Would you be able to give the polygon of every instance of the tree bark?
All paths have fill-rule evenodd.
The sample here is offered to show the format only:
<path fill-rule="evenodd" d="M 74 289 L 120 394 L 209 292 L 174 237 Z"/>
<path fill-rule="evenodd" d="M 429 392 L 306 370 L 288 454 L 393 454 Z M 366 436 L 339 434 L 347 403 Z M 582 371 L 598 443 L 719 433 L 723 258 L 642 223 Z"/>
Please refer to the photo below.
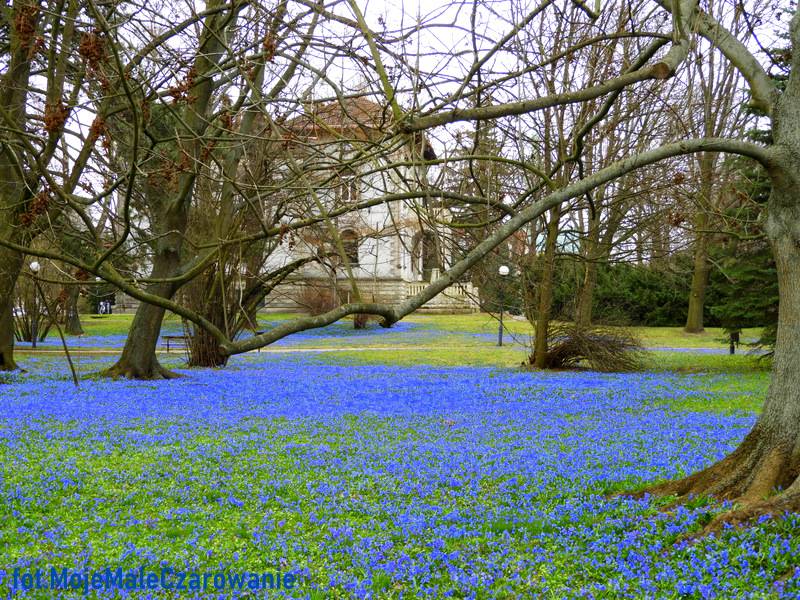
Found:
<path fill-rule="evenodd" d="M 84 331 L 82 327 L 78 310 L 78 302 L 80 291 L 79 285 L 70 285 L 67 294 L 65 306 L 65 333 L 72 335 L 83 335 Z"/>
<path fill-rule="evenodd" d="M 693 270 L 685 329 L 686 333 L 699 333 L 704 331 L 704 318 L 705 297 L 709 276 L 708 248 L 710 241 L 710 235 L 708 231 L 709 221 L 709 211 L 713 189 L 713 157 L 708 153 L 702 153 L 700 160 L 700 179 L 699 204 L 694 224 L 695 236 Z"/>
<path fill-rule="evenodd" d="M 553 289 L 555 269 L 555 259 L 557 238 L 559 229 L 560 207 L 557 206 L 550 211 L 550 220 L 548 224 L 546 242 L 542 268 L 541 279 L 539 285 L 538 312 L 536 322 L 533 361 L 534 366 L 538 368 L 546 368 L 547 364 L 548 338 L 549 323 L 551 318 L 553 295 Z"/>
<path fill-rule="evenodd" d="M 12 312 L 14 304 L 14 290 L 17 278 L 21 269 L 23 257 L 19 252 L 0 247 L 0 371 L 16 370 L 17 366 L 14 357 L 14 326 Z"/>
<path fill-rule="evenodd" d="M 130 379 L 170 379 L 179 376 L 160 365 L 156 356 L 156 348 L 161 331 L 161 324 L 164 319 L 165 309 L 143 301 L 136 310 L 122 353 L 118 361 L 103 374 L 109 377 L 126 377 Z M 147 288 L 148 293 L 156 294 L 164 298 L 171 298 L 176 292 L 170 284 L 155 284 Z M 153 277 L 160 277 L 157 272 L 154 267 L 153 272 Z M 164 262 L 163 258 L 155 262 L 160 263 Z"/>
<path fill-rule="evenodd" d="M 230 357 L 223 353 L 218 341 L 210 334 L 205 330 L 201 328 L 197 328 L 191 340 L 189 363 L 189 367 L 221 367 L 226 365 Z"/>
<path fill-rule="evenodd" d="M 194 291 L 205 295 L 203 299 L 198 299 L 202 313 L 208 320 L 216 326 L 226 331 L 226 335 L 232 335 L 226 324 L 224 304 L 226 301 L 219 282 L 221 275 L 218 269 L 212 269 L 200 279 L 201 285 L 197 286 Z M 229 356 L 223 353 L 218 341 L 208 332 L 204 328 L 195 327 L 190 343 L 189 367 L 221 367 L 227 364 Z"/>
<path fill-rule="evenodd" d="M 705 295 L 709 276 L 708 253 L 708 234 L 701 230 L 707 226 L 707 216 L 703 211 L 694 222 L 697 231 L 694 249 L 693 271 L 690 290 L 686 324 L 684 330 L 688 333 L 700 333 L 704 331 L 704 319 Z"/>
<path fill-rule="evenodd" d="M 9 305 L 0 315 L 0 371 L 9 371 L 17 369 L 17 365 L 14 358 L 14 339 L 13 326 L 12 309 Z"/>
<path fill-rule="evenodd" d="M 166 309 L 143 302 L 139 306 L 132 322 L 121 357 L 114 365 L 104 372 L 104 375 L 115 378 L 124 377 L 131 379 L 151 379 L 174 378 L 179 376 L 161 366 L 155 354 Z M 155 244 L 155 252 L 151 275 L 153 279 L 174 277 L 179 272 L 181 251 L 187 218 L 186 209 L 163 210 L 157 217 L 159 227 L 168 233 L 161 236 Z M 151 283 L 147 288 L 147 292 L 165 298 L 172 298 L 179 287 L 175 284 L 168 282 Z"/>
<path fill-rule="evenodd" d="M 771 382 L 763 409 L 754 427 L 741 444 L 728 456 L 707 468 L 684 479 L 656 485 L 646 492 L 678 496 L 680 500 L 695 495 L 708 495 L 736 501 L 736 508 L 717 517 L 703 533 L 719 530 L 723 524 L 747 522 L 761 515 L 800 510 L 800 373 L 800 70 L 800 58 L 795 53 L 792 72 L 785 89 L 776 106 L 773 124 L 774 162 L 769 170 L 772 186 L 768 207 L 766 231 L 772 245 L 776 262 L 779 290 L 779 314 Z M 796 48 L 800 42 L 800 17 L 796 14 L 792 22 L 793 40 Z"/>
<path fill-rule="evenodd" d="M 792 193 L 797 198 L 797 192 L 791 190 L 773 191 L 769 217 L 768 232 L 775 254 L 780 294 L 778 331 L 773 362 L 772 379 L 762 412 L 753 428 L 738 447 L 727 457 L 705 469 L 680 480 L 660 484 L 644 491 L 660 495 L 677 495 L 679 500 L 698 495 L 710 495 L 722 500 L 732 500 L 738 508 L 721 515 L 710 524 L 703 533 L 717 531 L 726 523 L 736 524 L 749 521 L 763 514 L 773 514 L 800 509 L 800 403 L 800 284 L 800 237 L 796 228 L 800 220 L 800 202 L 794 201 L 793 205 L 781 205 L 780 199 L 788 199 Z"/>
<path fill-rule="evenodd" d="M 584 276 L 579 293 L 575 316 L 576 325 L 587 327 L 591 324 L 593 313 L 593 299 L 597 276 L 599 254 L 598 250 L 600 234 L 600 213 L 598 209 L 593 217 L 589 222 L 589 229 L 584 256 Z"/>

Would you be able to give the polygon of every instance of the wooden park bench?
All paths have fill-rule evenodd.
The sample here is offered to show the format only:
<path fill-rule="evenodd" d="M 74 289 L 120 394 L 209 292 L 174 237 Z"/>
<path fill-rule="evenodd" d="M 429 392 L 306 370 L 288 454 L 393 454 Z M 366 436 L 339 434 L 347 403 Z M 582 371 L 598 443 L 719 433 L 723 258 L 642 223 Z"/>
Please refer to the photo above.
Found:
<path fill-rule="evenodd" d="M 161 337 L 166 349 L 167 353 L 169 353 L 172 346 L 176 349 L 186 349 L 189 343 L 190 338 L 186 335 L 165 335 Z"/>
<path fill-rule="evenodd" d="M 163 335 L 161 337 L 167 353 L 169 353 L 171 348 L 178 349 L 185 349 L 188 347 L 190 340 L 190 336 L 186 335 Z M 265 330 L 254 331 L 255 336 L 265 333 Z M 260 352 L 260 348 L 257 348 L 257 352 Z"/>

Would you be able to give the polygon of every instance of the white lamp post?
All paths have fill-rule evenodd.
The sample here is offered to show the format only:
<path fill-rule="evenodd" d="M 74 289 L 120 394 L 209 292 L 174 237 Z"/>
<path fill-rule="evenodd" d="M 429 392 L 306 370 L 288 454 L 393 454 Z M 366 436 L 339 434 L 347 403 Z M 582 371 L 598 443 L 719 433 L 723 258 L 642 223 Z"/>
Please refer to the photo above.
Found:
<path fill-rule="evenodd" d="M 36 260 L 30 263 L 29 268 L 33 275 L 34 281 L 33 306 L 33 311 L 31 325 L 31 345 L 32 349 L 36 349 L 37 345 L 39 313 L 37 291 L 38 282 L 36 281 L 36 277 L 40 269 L 40 265 Z"/>
<path fill-rule="evenodd" d="M 61 340 L 62 344 L 70 369 L 75 387 L 79 385 L 78 377 L 67 346 L 62 330 L 56 319 L 54 319 L 46 298 L 37 278 L 37 275 L 41 268 L 40 262 L 34 261 L 30 263 L 29 268 L 33 274 L 34 288 L 34 311 L 32 323 L 32 348 L 36 348 L 36 339 L 38 335 L 38 327 L 39 311 L 37 297 L 37 291 L 42 300 L 42 306 L 45 310 L 51 323 L 55 326 Z"/>
<path fill-rule="evenodd" d="M 501 265 L 498 269 L 498 274 L 500 277 L 499 295 L 500 299 L 500 314 L 498 334 L 498 346 L 503 347 L 503 326 L 504 304 L 505 301 L 504 296 L 505 278 L 509 275 L 510 271 L 509 267 L 506 265 Z"/>

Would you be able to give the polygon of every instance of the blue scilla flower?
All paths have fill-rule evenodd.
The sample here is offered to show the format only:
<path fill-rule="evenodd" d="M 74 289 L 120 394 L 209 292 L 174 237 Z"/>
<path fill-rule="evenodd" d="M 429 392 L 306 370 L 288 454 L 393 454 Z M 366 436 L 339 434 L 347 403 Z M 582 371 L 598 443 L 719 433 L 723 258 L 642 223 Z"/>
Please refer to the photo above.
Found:
<path fill-rule="evenodd" d="M 665 374 L 527 373 L 492 369 L 332 365 L 315 356 L 271 356 L 265 353 L 234 359 L 227 370 L 186 370 L 184 379 L 165 382 L 98 381 L 74 391 L 69 382 L 22 378 L 4 386 L 0 398 L 0 451 L 6 462 L 0 487 L 0 542 L 12 540 L 5 571 L 22 559 L 84 565 L 112 561 L 134 569 L 140 563 L 203 570 L 240 567 L 255 571 L 279 564 L 305 576 L 297 592 L 282 591 L 273 597 L 357 597 L 407 597 L 573 597 L 582 590 L 597 597 L 743 597 L 770 594 L 797 595 L 800 580 L 789 577 L 777 593 L 772 583 L 796 563 L 795 524 L 782 531 L 772 522 L 691 544 L 674 543 L 719 507 L 712 505 L 658 513 L 658 499 L 608 499 L 605 491 L 690 472 L 729 452 L 752 425 L 753 415 L 676 412 L 664 400 L 691 398 L 700 379 Z"/>

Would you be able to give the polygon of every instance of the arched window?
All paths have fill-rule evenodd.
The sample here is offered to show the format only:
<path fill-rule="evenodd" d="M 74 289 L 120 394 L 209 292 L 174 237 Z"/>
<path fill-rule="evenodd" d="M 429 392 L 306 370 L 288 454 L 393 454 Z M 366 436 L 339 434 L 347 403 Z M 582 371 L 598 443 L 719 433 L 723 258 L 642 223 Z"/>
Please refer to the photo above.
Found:
<path fill-rule="evenodd" d="M 360 242 L 358 234 L 353 229 L 349 229 L 341 232 L 341 238 L 343 247 L 348 260 L 351 266 L 357 266 L 359 263 L 359 242 Z"/>

